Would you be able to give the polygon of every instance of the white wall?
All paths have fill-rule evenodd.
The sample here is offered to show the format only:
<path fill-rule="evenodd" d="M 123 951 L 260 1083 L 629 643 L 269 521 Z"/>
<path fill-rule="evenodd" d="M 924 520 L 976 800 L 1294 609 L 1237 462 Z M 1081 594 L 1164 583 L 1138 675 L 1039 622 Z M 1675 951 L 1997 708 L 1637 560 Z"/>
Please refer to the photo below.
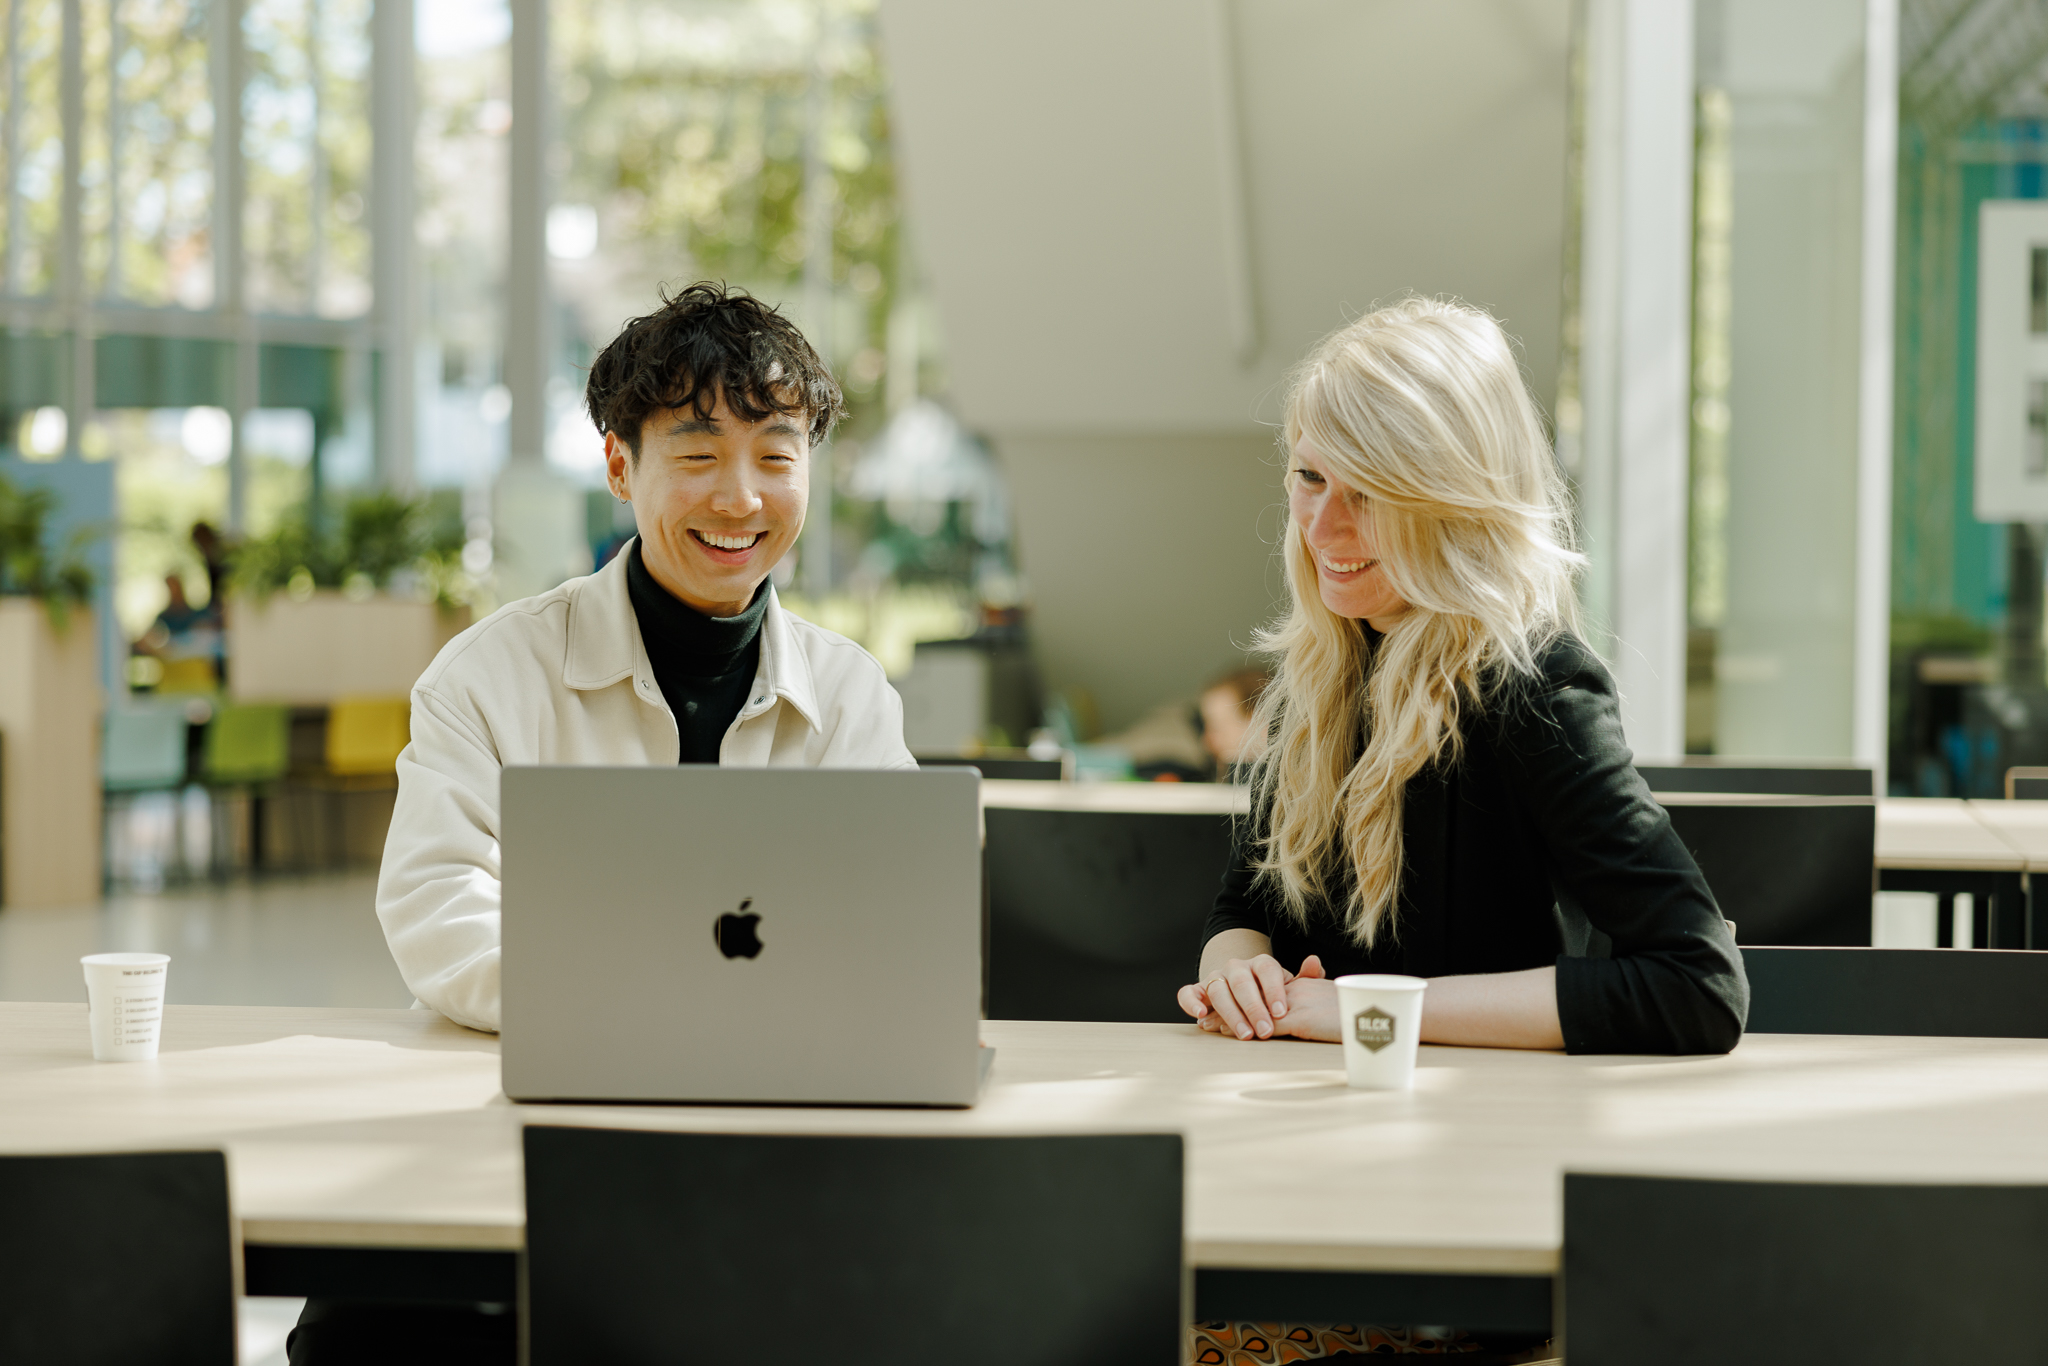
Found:
<path fill-rule="evenodd" d="M 1245 664 L 1241 648 L 1284 596 L 1284 573 L 1274 549 L 1284 518 L 1277 448 L 1266 432 L 1205 434 L 1074 436 L 1017 433 L 1003 442 L 1003 459 L 1018 505 L 1041 513 L 1018 518 L 1019 546 L 1039 611 L 1032 625 L 1039 666 L 1053 686 L 1079 683 L 1093 691 L 1108 727 L 1121 727 L 1169 696 L 1193 695 L 1212 677 Z"/>
<path fill-rule="evenodd" d="M 1165 696 L 1190 692 L 1225 662 L 1277 589 L 1257 519 L 1279 497 L 1270 436 L 1286 371 L 1323 333 L 1406 291 L 1454 294 L 1495 311 L 1524 345 L 1534 390 L 1546 409 L 1554 398 L 1560 308 L 1569 0 L 1435 0 L 1431 4 L 1317 0 L 1038 0 L 882 0 L 903 189 L 943 323 L 952 401 L 965 421 L 990 435 L 1014 482 L 1020 540 L 1047 681 L 1092 688 L 1113 726 Z"/>

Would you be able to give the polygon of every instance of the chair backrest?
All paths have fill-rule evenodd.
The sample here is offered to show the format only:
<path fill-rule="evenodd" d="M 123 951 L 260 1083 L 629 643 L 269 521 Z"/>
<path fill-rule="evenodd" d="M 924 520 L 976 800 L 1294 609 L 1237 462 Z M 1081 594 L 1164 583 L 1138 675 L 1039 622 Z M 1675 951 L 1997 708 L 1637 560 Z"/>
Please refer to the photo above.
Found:
<path fill-rule="evenodd" d="M 1742 951 L 1751 991 L 1748 1030 L 1767 1033 L 2004 1038 L 2048 1038 L 2048 952 L 1866 948 L 1743 947 Z"/>
<path fill-rule="evenodd" d="M 1055 781 L 1072 780 L 1071 758 L 1036 759 L 1021 753 L 1004 755 L 919 754 L 915 756 L 920 767 L 974 767 L 987 779 Z"/>
<path fill-rule="evenodd" d="M 395 773 L 396 759 L 409 741 L 409 700 L 402 697 L 350 697 L 338 699 L 329 710 L 325 744 L 326 765 L 331 773 L 343 776 L 369 776 Z"/>
<path fill-rule="evenodd" d="M 290 713 L 285 706 L 232 704 L 218 707 L 207 729 L 204 744 L 204 772 L 208 782 L 225 785 L 247 785 L 271 782 L 283 777 L 289 768 Z"/>
<path fill-rule="evenodd" d="M 102 779 L 107 792 L 158 790 L 180 787 L 186 779 L 188 722 L 182 708 L 153 707 L 136 709 L 116 708 L 105 714 L 102 756 Z"/>
<path fill-rule="evenodd" d="M 747 1361 L 752 1366 L 879 1366 L 914 1360 L 956 1360 L 986 1366 L 1069 1361 L 1171 1366 L 1181 1360 L 1188 1308 L 1182 1259 L 1183 1140 L 1170 1134 L 1009 1137 L 873 1137 L 666 1133 L 530 1126 L 525 1132 L 527 1330 L 531 1366 L 595 1362 Z"/>
<path fill-rule="evenodd" d="M 1230 818 L 1215 814 L 1084 811 L 989 807 L 984 811 L 990 912 L 987 1013 L 994 1018 L 1185 1023 L 1175 992 L 1193 977 L 1200 937 L 1230 855 Z"/>
<path fill-rule="evenodd" d="M 2048 767 L 2030 766 L 2018 766 L 2007 769 L 2005 777 L 2005 797 L 2009 800 L 2039 800 L 2048 799 Z"/>
<path fill-rule="evenodd" d="M 236 1256 L 224 1155 L 216 1151 L 0 1157 L 0 1361 L 75 1366 L 131 1366 L 234 1366 L 236 1359 Z"/>
<path fill-rule="evenodd" d="M 1835 1361 L 1897 1362 L 1923 1366 L 2048 1360 L 2048 1187 L 1817 1185 L 1566 1173 L 1564 1180 L 1563 1314 L 1571 1366 L 1796 1366 Z"/>
<path fill-rule="evenodd" d="M 1701 761 L 1678 764 L 1637 764 L 1637 769 L 1653 792 L 1718 793 L 1744 793 L 1796 796 L 1875 797 L 1875 772 L 1871 768 L 1845 765 L 1805 767 Z"/>
<path fill-rule="evenodd" d="M 1871 798 L 1779 797 L 1744 799 L 1660 793 L 1675 829 L 1700 866 L 1725 918 L 1736 922 L 1741 942 L 1774 945 L 1869 945 L 1875 873 L 1876 805 Z"/>
<path fill-rule="evenodd" d="M 203 694 L 217 692 L 220 685 L 218 670 L 210 657 L 188 657 L 164 660 L 155 688 L 158 694 Z"/>

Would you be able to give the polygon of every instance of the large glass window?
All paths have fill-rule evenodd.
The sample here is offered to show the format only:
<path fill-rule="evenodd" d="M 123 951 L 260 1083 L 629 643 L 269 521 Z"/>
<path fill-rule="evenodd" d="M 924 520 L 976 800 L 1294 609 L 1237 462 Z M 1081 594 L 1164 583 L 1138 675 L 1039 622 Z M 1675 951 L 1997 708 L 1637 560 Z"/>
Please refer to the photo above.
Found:
<path fill-rule="evenodd" d="M 104 158 L 92 166 L 88 286 L 99 299 L 159 307 L 207 308 L 213 303 L 215 286 L 210 212 L 213 198 L 213 110 L 205 8 L 194 0 L 121 0 L 104 8 L 108 20 Z"/>
<path fill-rule="evenodd" d="M 2040 48 L 2039 6 L 1973 2 L 1939 14 L 1909 4 L 1902 10 L 1892 602 L 1890 781 L 1894 794 L 2002 797 L 2004 773 L 2011 766 L 2048 764 L 2048 683 L 2042 655 L 2045 528 L 2039 513 L 1979 485 L 1987 452 L 1980 445 L 1979 389 L 1993 347 L 2038 351 L 2041 261 L 2048 233 L 1979 280 L 1987 213 L 2026 209 L 2048 197 L 2048 82 L 2024 54 Z M 2034 391 L 2022 380 L 2009 407 L 2022 487 L 2042 477 L 2025 467 Z M 1986 336 L 1979 312 L 1979 286 L 2005 294 L 2017 335 Z M 2020 368 L 2038 376 L 2034 359 Z"/>
<path fill-rule="evenodd" d="M 66 170 L 62 105 L 62 8 L 58 3 L 9 0 L 5 33 L 5 110 L 0 112 L 0 154 L 6 157 L 5 229 L 4 284 L 7 296 L 46 297 L 56 288 L 60 265 L 58 247 Z"/>
<path fill-rule="evenodd" d="M 917 639 L 972 632 L 982 597 L 1014 601 L 1006 505 L 987 454 L 939 412 L 919 412 L 918 398 L 941 387 L 935 329 L 900 210 L 875 0 L 820 0 L 803 6 L 730 0 L 678 5 L 669 0 L 557 0 L 551 22 L 560 156 L 546 233 L 559 328 L 548 398 L 550 463 L 598 487 L 602 446 L 581 409 L 583 367 L 626 319 L 657 307 L 660 291 L 706 277 L 746 288 L 794 316 L 843 382 L 850 414 L 832 448 L 820 453 L 809 520 L 786 590 L 804 610 L 860 638 L 900 669 Z"/>
<path fill-rule="evenodd" d="M 371 264 L 366 211 L 371 145 L 368 115 L 370 0 L 252 0 L 244 12 L 243 31 L 249 73 L 243 96 L 243 140 L 247 179 L 244 217 L 246 281 L 251 306 L 261 311 L 332 317 L 357 317 L 369 309 Z"/>
<path fill-rule="evenodd" d="M 346 498 L 383 477 L 459 507 L 472 541 L 492 536 L 492 488 L 508 458 L 507 276 L 514 107 L 510 0 L 417 0 L 410 34 L 382 25 L 372 0 L 0 0 L 0 458 L 28 466 L 106 463 L 109 477 L 67 483 L 82 520 L 119 526 L 102 618 L 135 635 L 165 602 L 164 574 L 182 571 L 202 601 L 189 527 L 200 519 L 247 538 L 291 522 L 333 525 Z M 987 453 L 938 408 L 937 336 L 899 209 L 874 0 L 551 0 L 548 91 L 531 125 L 549 130 L 544 218 L 549 292 L 545 459 L 585 488 L 593 553 L 627 525 L 602 491 L 600 444 L 580 406 L 585 366 L 626 318 L 657 306 L 661 288 L 720 278 L 775 302 L 802 325 L 844 382 L 851 418 L 819 460 L 817 490 L 789 589 L 824 619 L 876 644 L 900 667 L 915 639 L 971 632 L 980 598 L 1014 599 L 1005 500 Z M 468 559 L 481 603 L 491 598 L 488 543 Z M 108 635 L 110 678 L 123 643 Z"/>
<path fill-rule="evenodd" d="M 508 139 L 513 119 L 508 62 L 511 15 L 503 0 L 451 0 L 417 9 L 419 118 L 416 162 L 419 302 L 416 364 L 420 423 L 414 459 L 415 477 L 423 487 L 476 489 L 479 504 L 505 459 L 511 398 L 504 382 L 504 288 L 508 225 Z"/>
<path fill-rule="evenodd" d="M 367 474 L 377 358 L 371 330 L 372 0 L 250 0 L 240 7 L 199 0 L 4 0 L 0 70 L 0 457 L 17 461 L 14 476 L 60 488 L 66 524 L 119 528 L 98 553 L 105 579 L 100 605 L 109 682 L 118 679 L 125 637 L 139 634 L 165 602 L 165 574 L 180 572 L 200 605 L 208 593 L 189 534 L 195 521 L 257 536 L 321 500 L 324 464 L 343 477 Z M 35 468 L 65 461 L 112 464 L 110 478 Z"/>

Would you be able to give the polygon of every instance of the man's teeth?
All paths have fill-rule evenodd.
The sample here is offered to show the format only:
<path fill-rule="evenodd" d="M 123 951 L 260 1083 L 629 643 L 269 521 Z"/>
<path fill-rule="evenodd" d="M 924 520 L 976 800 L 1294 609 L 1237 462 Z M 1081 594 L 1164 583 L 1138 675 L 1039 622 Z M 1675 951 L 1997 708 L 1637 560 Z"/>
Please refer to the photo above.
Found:
<path fill-rule="evenodd" d="M 1328 560 L 1323 561 L 1326 568 L 1335 573 L 1349 573 L 1364 569 L 1376 564 L 1376 560 L 1369 559 L 1351 562 L 1339 562 Z"/>
<path fill-rule="evenodd" d="M 746 535 L 721 535 L 699 531 L 695 535 L 707 544 L 716 548 L 734 551 L 750 548 L 760 537 L 762 533 L 757 533 Z"/>

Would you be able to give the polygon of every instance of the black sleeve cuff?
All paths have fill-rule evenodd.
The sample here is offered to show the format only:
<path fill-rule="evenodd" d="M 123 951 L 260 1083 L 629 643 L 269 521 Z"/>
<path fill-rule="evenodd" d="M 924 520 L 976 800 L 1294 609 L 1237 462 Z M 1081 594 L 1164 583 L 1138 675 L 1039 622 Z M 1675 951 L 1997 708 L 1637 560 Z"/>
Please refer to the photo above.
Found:
<path fill-rule="evenodd" d="M 1730 1052 L 1741 1037 L 1747 1010 L 1746 983 L 1739 974 L 1704 973 L 1649 955 L 1612 959 L 1561 957 L 1556 960 L 1558 1017 L 1568 1054 L 1714 1055 Z"/>

